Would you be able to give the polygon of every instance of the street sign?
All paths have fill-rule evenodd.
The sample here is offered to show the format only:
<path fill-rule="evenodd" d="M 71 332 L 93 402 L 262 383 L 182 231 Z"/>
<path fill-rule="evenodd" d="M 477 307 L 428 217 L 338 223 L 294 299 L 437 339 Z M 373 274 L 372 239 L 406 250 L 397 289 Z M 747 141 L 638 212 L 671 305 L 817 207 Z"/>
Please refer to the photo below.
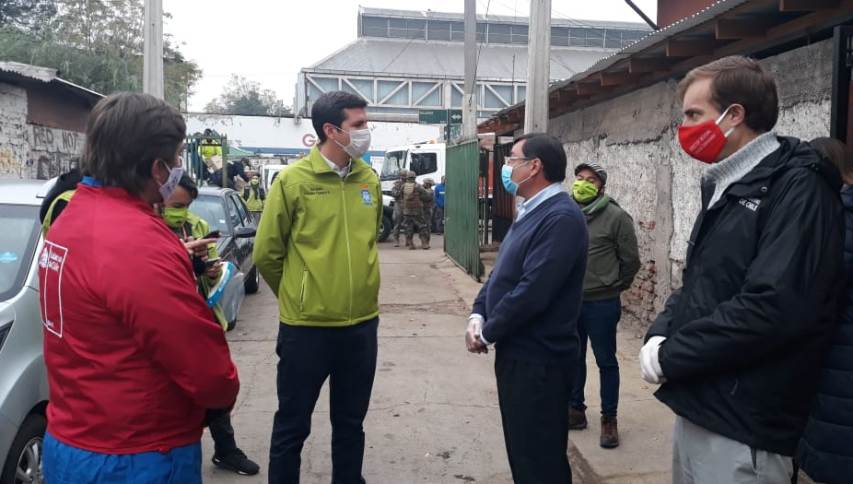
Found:
<path fill-rule="evenodd" d="M 450 110 L 419 110 L 419 124 L 462 124 L 462 111 L 457 109 L 452 109 Z"/>

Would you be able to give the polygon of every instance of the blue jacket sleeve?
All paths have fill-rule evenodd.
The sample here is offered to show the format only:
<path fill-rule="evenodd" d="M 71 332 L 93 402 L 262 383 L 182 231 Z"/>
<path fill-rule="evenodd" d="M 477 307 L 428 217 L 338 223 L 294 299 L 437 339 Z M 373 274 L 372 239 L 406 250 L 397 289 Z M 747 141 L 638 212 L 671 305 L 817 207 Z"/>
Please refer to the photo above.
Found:
<path fill-rule="evenodd" d="M 511 335 L 520 328 L 530 323 L 544 311 L 555 297 L 559 297 L 558 292 L 571 271 L 585 271 L 585 259 L 587 251 L 588 238 L 584 221 L 579 217 L 560 214 L 547 218 L 532 239 L 522 265 L 522 274 L 517 285 L 499 301 L 488 315 L 483 330 L 483 337 L 490 342 L 499 342 Z"/>

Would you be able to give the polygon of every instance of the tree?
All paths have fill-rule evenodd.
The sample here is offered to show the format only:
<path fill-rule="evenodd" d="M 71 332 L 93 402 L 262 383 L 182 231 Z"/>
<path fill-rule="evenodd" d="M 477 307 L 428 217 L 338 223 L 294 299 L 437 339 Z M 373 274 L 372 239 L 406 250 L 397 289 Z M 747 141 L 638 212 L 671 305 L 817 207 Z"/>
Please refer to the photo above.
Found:
<path fill-rule="evenodd" d="M 12 0 L 18 4 L 43 4 L 42 11 L 53 6 L 52 15 L 42 15 L 38 22 L 42 27 L 39 31 L 25 26 L 34 22 L 30 14 L 34 11 L 19 8 L 6 10 L 13 15 L 0 25 L 0 59 L 17 61 L 57 69 L 63 78 L 105 94 L 121 91 L 138 91 L 142 90 L 144 0 Z M 165 97 L 167 101 L 180 107 L 202 74 L 196 64 L 186 61 L 168 37 L 164 42 Z M 1 6 L 9 0 L 0 0 Z"/>
<path fill-rule="evenodd" d="M 260 83 L 248 80 L 244 77 L 233 74 L 220 97 L 209 102 L 205 108 L 207 112 L 217 114 L 286 116 L 292 114 L 291 108 L 285 105 L 283 101 L 279 99 L 273 91 L 268 89 L 262 89 Z"/>
<path fill-rule="evenodd" d="M 57 12 L 56 0 L 0 0 L 0 27 L 14 27 L 32 32 L 39 32 L 46 24 Z"/>

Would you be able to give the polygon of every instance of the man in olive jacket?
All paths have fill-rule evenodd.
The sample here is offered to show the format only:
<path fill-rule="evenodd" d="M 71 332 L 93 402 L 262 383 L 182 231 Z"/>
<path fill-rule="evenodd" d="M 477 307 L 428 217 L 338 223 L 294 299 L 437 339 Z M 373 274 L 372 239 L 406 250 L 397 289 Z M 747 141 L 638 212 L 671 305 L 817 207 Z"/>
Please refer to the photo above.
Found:
<path fill-rule="evenodd" d="M 276 351 L 279 357 L 277 382 L 279 405 L 274 418 L 270 454 L 269 480 L 271 484 L 299 482 L 301 448 L 310 431 L 311 417 L 324 380 L 330 378 L 330 416 L 332 427 L 332 483 L 361 483 L 365 437 L 362 424 L 367 412 L 376 369 L 377 345 L 379 270 L 377 235 L 382 215 L 382 197 L 378 177 L 361 158 L 369 148 L 370 139 L 364 99 L 345 92 L 329 92 L 319 97 L 312 107 L 312 121 L 320 143 L 306 157 L 285 168 L 271 187 L 255 241 L 254 260 L 265 281 L 278 294 L 280 326 Z"/>
<path fill-rule="evenodd" d="M 632 218 L 612 199 L 604 193 L 608 174 L 600 165 L 593 163 L 582 163 L 575 168 L 576 179 L 573 185 L 572 194 L 587 219 L 589 237 L 588 260 L 584 283 L 584 297 L 578 325 L 580 348 L 578 371 L 573 389 L 570 412 L 570 428 L 576 430 L 586 429 L 587 424 L 584 390 L 587 374 L 586 360 L 587 340 L 591 342 L 600 375 L 601 425 L 600 445 L 604 448 L 616 448 L 619 444 L 617 421 L 617 411 L 620 379 L 618 361 L 616 355 L 616 329 L 621 316 L 621 292 L 629 288 L 640 267 L 637 241 Z"/>

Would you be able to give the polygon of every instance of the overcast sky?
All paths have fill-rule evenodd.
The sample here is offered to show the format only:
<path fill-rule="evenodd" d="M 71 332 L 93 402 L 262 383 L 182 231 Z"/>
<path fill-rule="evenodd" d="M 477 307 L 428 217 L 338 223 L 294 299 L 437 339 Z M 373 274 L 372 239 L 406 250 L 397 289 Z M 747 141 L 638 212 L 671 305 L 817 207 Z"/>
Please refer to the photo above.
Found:
<path fill-rule="evenodd" d="M 164 10 L 173 16 L 166 22 L 165 31 L 173 37 L 186 57 L 197 62 L 203 72 L 203 77 L 197 85 L 189 104 L 190 111 L 201 111 L 210 100 L 218 96 L 232 72 L 259 82 L 265 87 L 274 90 L 288 104 L 292 103 L 297 73 L 304 67 L 310 66 L 356 39 L 358 6 L 451 12 L 463 12 L 464 0 L 293 0 L 281 1 L 259 0 L 163 0 Z M 552 17 L 597 20 L 642 21 L 623 0 L 552 0 Z M 477 0 L 478 14 L 489 14 L 528 16 L 529 0 Z M 657 0 L 634 0 L 650 18 L 656 19 Z"/>

